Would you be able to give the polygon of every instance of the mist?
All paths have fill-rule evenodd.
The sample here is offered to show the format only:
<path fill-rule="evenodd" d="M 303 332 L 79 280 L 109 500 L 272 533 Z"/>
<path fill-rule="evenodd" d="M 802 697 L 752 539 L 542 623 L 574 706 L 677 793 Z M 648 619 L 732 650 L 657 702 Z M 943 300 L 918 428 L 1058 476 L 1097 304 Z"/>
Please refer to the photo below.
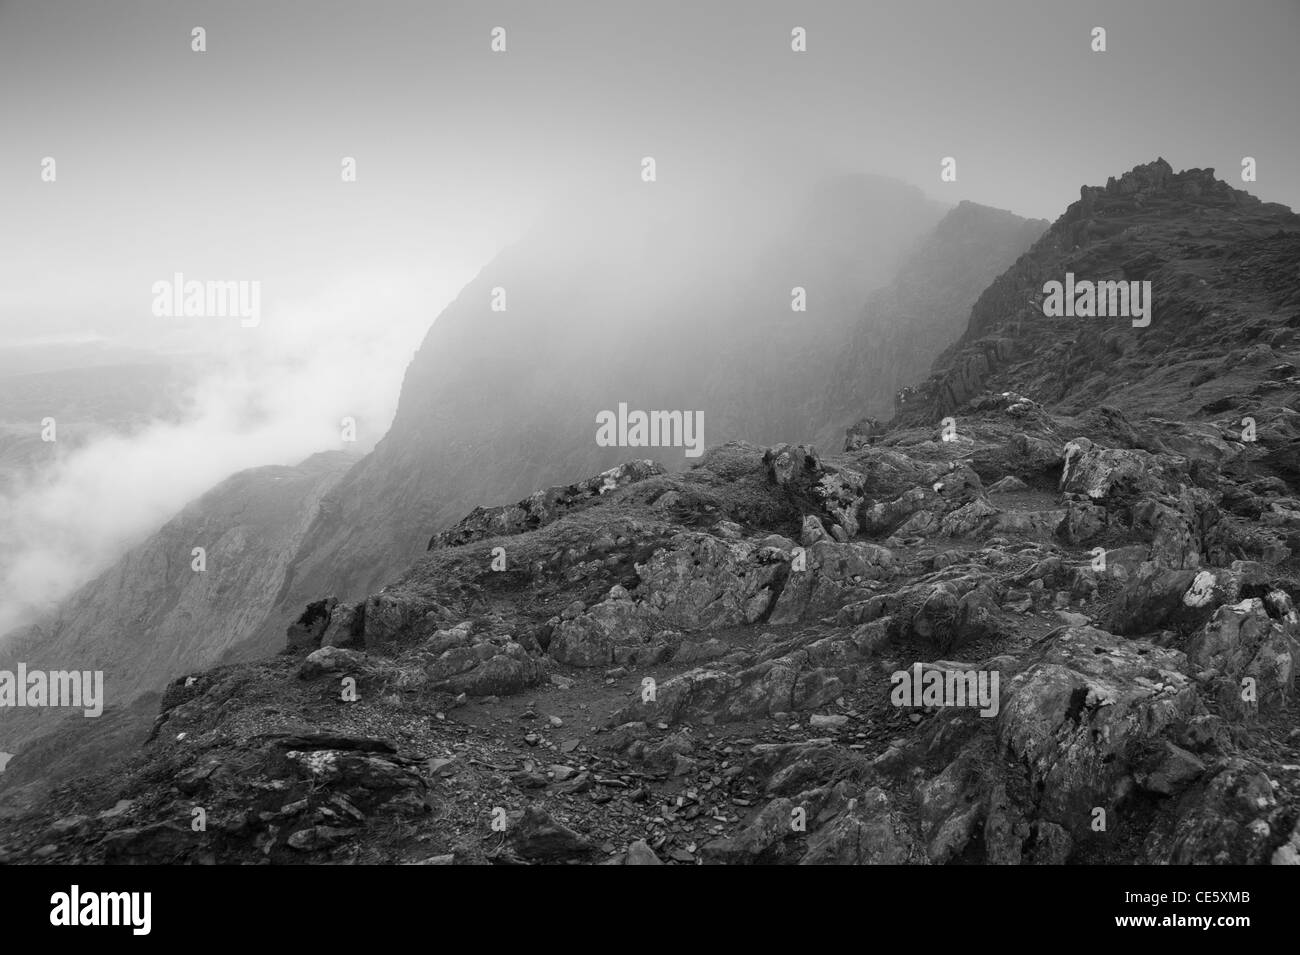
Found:
<path fill-rule="evenodd" d="M 321 287 L 313 296 L 277 304 L 274 294 L 258 328 L 239 329 L 238 319 L 226 319 L 229 334 L 213 337 L 208 351 L 189 355 L 185 368 L 194 376 L 176 421 L 157 421 L 131 434 L 105 434 L 59 457 L 0 500 L 0 634 L 35 619 L 212 486 L 241 469 L 268 464 L 292 464 L 323 450 L 368 451 L 388 427 L 395 409 L 402 373 L 431 318 L 447 295 L 449 280 L 416 282 L 406 275 L 355 274 Z M 355 420 L 355 442 L 343 441 L 343 419 Z"/>

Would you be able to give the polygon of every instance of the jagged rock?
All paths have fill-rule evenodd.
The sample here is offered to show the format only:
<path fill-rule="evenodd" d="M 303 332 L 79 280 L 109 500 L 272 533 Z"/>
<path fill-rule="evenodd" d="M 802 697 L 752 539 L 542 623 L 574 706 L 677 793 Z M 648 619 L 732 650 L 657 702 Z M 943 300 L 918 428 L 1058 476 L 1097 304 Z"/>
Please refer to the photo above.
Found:
<path fill-rule="evenodd" d="M 649 459 L 626 462 L 590 478 L 573 484 L 553 486 L 535 493 L 513 505 L 475 508 L 471 513 L 452 527 L 435 535 L 430 539 L 427 549 L 460 546 L 489 538 L 515 535 L 550 524 L 566 513 L 586 505 L 615 490 L 666 473 L 661 465 Z"/>
<path fill-rule="evenodd" d="M 1166 569 L 1153 562 L 1141 564 L 1136 575 L 1129 577 L 1114 604 L 1105 624 L 1110 631 L 1125 635 L 1149 633 L 1159 629 L 1175 629 L 1188 633 L 1206 622 L 1219 606 L 1239 601 L 1242 596 L 1267 590 L 1260 565 L 1237 561 L 1230 569 Z M 1111 551 L 1106 557 L 1110 565 Z"/>
<path fill-rule="evenodd" d="M 797 482 L 802 478 L 809 481 L 816 480 L 821 468 L 820 459 L 815 449 L 801 445 L 797 446 L 781 444 L 767 450 L 763 456 L 763 463 L 768 469 L 771 479 L 779 486 L 787 486 Z"/>
<path fill-rule="evenodd" d="M 623 864 L 628 865 L 664 865 L 644 839 L 637 840 L 630 844 Z"/>
<path fill-rule="evenodd" d="M 1088 833 L 1094 806 L 1110 811 L 1132 794 L 1137 786 L 1136 775 L 1158 775 L 1164 740 L 1205 711 L 1190 678 L 1185 674 L 1186 658 L 1179 652 L 1136 641 L 1126 641 L 1093 627 L 1067 628 L 1047 646 L 1040 658 L 1003 687 L 1003 704 L 996 720 L 998 743 L 1022 761 L 1038 791 L 1039 816 L 1060 825 L 1077 838 Z"/>
<path fill-rule="evenodd" d="M 1216 672 L 1220 703 L 1244 713 L 1251 711 L 1248 703 L 1257 703 L 1261 710 L 1274 709 L 1285 704 L 1293 695 L 1296 660 L 1300 658 L 1300 619 L 1285 592 L 1273 591 L 1264 599 L 1251 597 L 1238 603 L 1219 606 L 1211 620 L 1191 638 L 1186 647 L 1187 658 L 1195 667 Z M 1245 701 L 1243 681 L 1248 678 L 1254 681 L 1252 700 Z"/>
<path fill-rule="evenodd" d="M 1164 485 L 1162 468 L 1149 452 L 1137 450 L 1100 448 L 1088 439 L 1081 437 L 1069 442 L 1065 447 L 1060 486 L 1061 492 L 1085 495 L 1091 499 L 1105 501 L 1120 500 L 1146 492 L 1160 492 Z"/>
<path fill-rule="evenodd" d="M 589 839 L 554 819 L 540 806 L 533 804 L 521 812 L 511 814 L 508 827 L 510 844 L 522 858 L 545 862 L 585 855 L 591 852 L 594 847 Z"/>
<path fill-rule="evenodd" d="M 888 795 L 879 787 L 873 787 L 849 799 L 847 807 L 829 823 L 819 827 L 808 840 L 808 847 L 798 864 L 803 865 L 896 865 L 909 862 L 912 852 L 912 840 L 905 821 L 891 806 Z"/>
<path fill-rule="evenodd" d="M 1217 767 L 1200 782 L 1185 791 L 1171 813 L 1150 833 L 1143 846 L 1144 861 L 1156 864 L 1186 865 L 1191 863 L 1214 865 L 1262 864 L 1268 860 L 1269 848 L 1283 832 L 1280 808 L 1269 778 L 1259 767 L 1239 758 L 1230 758 Z"/>
<path fill-rule="evenodd" d="M 287 630 L 287 649 L 294 651 L 318 647 L 322 637 L 330 622 L 332 614 L 339 601 L 334 597 L 330 596 L 308 605 L 300 616 Z"/>
<path fill-rule="evenodd" d="M 325 674 L 358 671 L 365 666 L 367 659 L 365 654 L 354 650 L 333 646 L 326 646 L 314 651 L 308 655 L 299 668 L 298 674 L 301 679 L 312 679 Z"/>
<path fill-rule="evenodd" d="M 789 571 L 789 563 L 784 554 L 773 548 L 761 548 L 749 542 L 726 543 L 708 534 L 682 533 L 672 538 L 670 546 L 658 550 L 643 564 L 636 564 L 644 608 L 667 628 L 690 630 L 754 623 L 764 618 Z"/>
<path fill-rule="evenodd" d="M 768 619 L 772 624 L 789 623 L 835 610 L 847 603 L 867 596 L 863 586 L 869 582 L 884 579 L 891 575 L 894 562 L 892 552 L 875 544 L 821 541 L 807 548 L 803 570 L 789 569 L 784 585 Z"/>
<path fill-rule="evenodd" d="M 803 524 L 801 536 L 801 543 L 806 547 L 822 541 L 828 540 L 829 536 L 820 519 L 813 515 L 806 515 L 803 519 Z"/>
<path fill-rule="evenodd" d="M 574 666 L 593 667 L 628 662 L 634 651 L 642 647 L 657 629 L 656 617 L 646 604 L 635 602 L 623 587 L 615 586 L 605 600 L 573 618 L 562 622 L 553 631 L 548 652 L 556 661 Z"/>
<path fill-rule="evenodd" d="M 431 686 L 453 693 L 466 693 L 472 696 L 501 696 L 514 694 L 528 687 L 538 685 L 546 679 L 546 668 L 514 640 L 498 644 L 485 640 L 474 646 L 458 647 L 445 651 L 427 668 L 426 673 Z"/>
<path fill-rule="evenodd" d="M 1024 481 L 1017 477 L 1009 475 L 988 486 L 987 493 L 989 495 L 1015 493 L 1028 491 L 1029 487 Z"/>

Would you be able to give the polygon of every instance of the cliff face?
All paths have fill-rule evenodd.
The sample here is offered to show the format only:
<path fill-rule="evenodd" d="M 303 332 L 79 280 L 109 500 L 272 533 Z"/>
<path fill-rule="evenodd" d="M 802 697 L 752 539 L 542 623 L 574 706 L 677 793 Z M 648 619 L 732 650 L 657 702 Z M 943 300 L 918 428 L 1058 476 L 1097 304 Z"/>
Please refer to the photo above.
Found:
<path fill-rule="evenodd" d="M 296 467 L 264 467 L 238 473 L 202 496 L 101 575 L 78 590 L 61 607 L 57 617 L 13 632 L 0 650 L 0 669 L 13 669 L 20 660 L 30 669 L 104 670 L 106 709 L 119 710 L 147 691 L 157 691 L 177 674 L 213 663 L 260 623 L 273 605 L 288 563 L 296 555 L 324 492 L 344 475 L 356 457 L 339 452 L 317 454 Z M 57 709 L 5 709 L 0 720 L 0 749 L 12 749 L 62 719 L 89 721 Z M 192 550 L 205 548 L 206 570 L 192 569 Z"/>

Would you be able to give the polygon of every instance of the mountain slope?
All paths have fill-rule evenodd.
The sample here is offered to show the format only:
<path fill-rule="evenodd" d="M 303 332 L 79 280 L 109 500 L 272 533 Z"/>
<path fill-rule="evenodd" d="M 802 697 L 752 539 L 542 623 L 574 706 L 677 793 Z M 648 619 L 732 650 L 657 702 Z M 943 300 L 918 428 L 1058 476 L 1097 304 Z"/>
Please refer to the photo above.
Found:
<path fill-rule="evenodd" d="M 1265 203 L 1214 178 L 1212 170 L 1191 169 L 1176 174 L 1159 158 L 1099 187 L 1082 187 L 1081 196 L 1030 250 L 978 298 L 963 336 L 936 360 L 933 375 L 900 401 L 901 421 L 937 420 L 983 390 L 1015 390 L 1073 412 L 1107 403 L 1173 417 L 1256 410 L 1273 403 L 1274 379 L 1286 380 L 1278 353 L 1296 340 L 1300 308 L 1295 282 L 1300 252 L 1300 218 L 1282 205 Z M 1151 281 L 1155 313 L 1148 327 L 1135 327 L 1125 318 L 1046 318 L 1042 312 L 1044 282 L 1062 281 L 1068 271 L 1085 280 Z"/>
<path fill-rule="evenodd" d="M 299 547 L 324 492 L 344 475 L 356 457 L 338 451 L 315 455 L 297 466 L 256 468 L 236 474 L 194 502 L 100 576 L 78 590 L 61 607 L 56 617 L 11 633 L 0 651 L 0 669 L 13 669 L 20 660 L 31 669 L 104 670 L 106 708 L 120 710 L 145 692 L 156 692 L 178 673 L 215 662 L 263 618 L 272 604 L 285 568 Z M 62 720 L 84 720 L 55 709 L 4 709 L 0 718 L 0 749 L 10 750 Z M 192 570 L 192 550 L 198 546 L 206 550 L 206 570 Z"/>

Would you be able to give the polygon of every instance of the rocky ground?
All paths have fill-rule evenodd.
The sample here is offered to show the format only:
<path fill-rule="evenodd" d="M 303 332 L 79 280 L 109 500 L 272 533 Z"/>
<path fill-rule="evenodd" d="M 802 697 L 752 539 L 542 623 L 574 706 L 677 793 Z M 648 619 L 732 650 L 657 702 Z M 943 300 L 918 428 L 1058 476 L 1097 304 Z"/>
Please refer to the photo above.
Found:
<path fill-rule="evenodd" d="M 1300 843 L 1300 739 L 1291 684 L 1300 628 L 1291 545 L 1300 523 L 1300 503 L 1262 464 L 1244 484 L 1230 475 L 1268 453 L 1223 425 L 1178 426 L 1164 437 L 1184 453 L 1134 448 L 1139 425 L 1114 408 L 1086 423 L 1051 415 L 1035 402 L 1009 393 L 978 399 L 952 430 L 901 429 L 828 459 L 805 447 L 725 445 L 677 476 L 638 462 L 504 508 L 480 509 L 430 543 L 430 553 L 402 579 L 355 606 L 327 599 L 307 607 L 278 658 L 185 676 L 167 690 L 151 740 L 130 764 L 61 789 L 44 805 L 6 820 L 7 862 L 304 862 L 700 864 L 829 863 L 1296 862 Z M 895 706 L 890 675 L 920 662 L 928 669 L 998 673 L 997 714 L 973 706 Z"/>

